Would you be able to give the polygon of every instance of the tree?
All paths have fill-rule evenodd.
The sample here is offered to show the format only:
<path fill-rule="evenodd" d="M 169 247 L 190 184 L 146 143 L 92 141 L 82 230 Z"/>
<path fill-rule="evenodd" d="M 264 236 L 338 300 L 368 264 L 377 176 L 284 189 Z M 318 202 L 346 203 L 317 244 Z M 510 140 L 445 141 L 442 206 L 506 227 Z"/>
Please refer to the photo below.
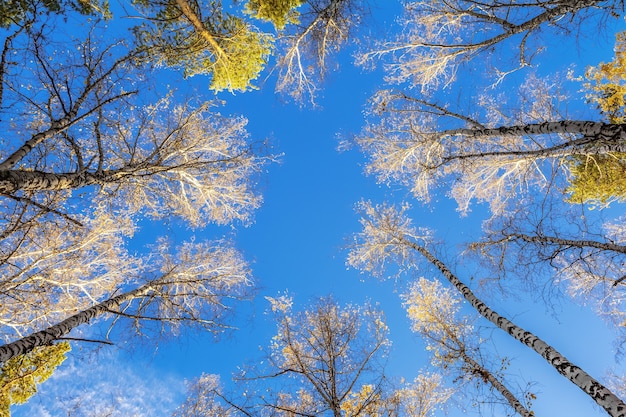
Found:
<path fill-rule="evenodd" d="M 134 29 L 140 45 L 148 50 L 149 59 L 156 59 L 163 64 L 183 69 L 186 76 L 198 74 L 211 74 L 212 80 L 210 88 L 214 90 L 244 91 L 254 88 L 252 81 L 256 80 L 268 63 L 270 55 L 276 55 L 278 74 L 276 91 L 292 96 L 296 101 L 303 102 L 307 97 L 314 103 L 317 85 L 327 69 L 327 57 L 350 39 L 351 29 L 360 22 L 363 12 L 354 0 L 318 0 L 305 2 L 300 0 L 275 1 L 253 0 L 245 3 L 244 12 L 254 19 L 271 22 L 278 31 L 277 35 L 263 33 L 254 26 L 252 21 L 224 12 L 220 0 L 201 4 L 195 1 L 177 0 L 173 1 L 139 1 L 142 13 L 150 22 Z M 278 44 L 274 50 L 274 39 Z"/>
<path fill-rule="evenodd" d="M 543 47 L 539 33 L 549 27 L 565 33 L 576 32 L 585 20 L 594 14 L 618 17 L 624 2 L 613 0 L 578 0 L 574 1 L 544 0 L 538 2 L 458 0 L 437 0 L 433 1 L 414 1 L 406 3 L 401 33 L 395 40 L 384 40 L 360 57 L 363 62 L 391 55 L 391 62 L 386 64 L 388 74 L 387 81 L 394 83 L 408 82 L 413 86 L 419 86 L 424 90 L 430 90 L 442 83 L 447 85 L 452 82 L 460 66 L 480 56 L 482 61 L 489 62 L 488 58 L 494 55 L 509 57 L 503 45 L 509 41 L 517 46 L 516 57 L 520 67 L 527 66 L 533 57 Z M 513 70 L 496 68 L 490 72 L 500 79 Z"/>
<path fill-rule="evenodd" d="M 130 50 L 121 42 L 105 38 L 98 21 L 87 32 L 64 36 L 65 31 L 55 32 L 55 19 L 34 15 L 28 28 L 15 31 L 4 45 L 2 75 L 4 89 L 0 127 L 5 133 L 0 154 L 0 239 L 0 334 L 10 347 L 3 347 L 2 361 L 60 339 L 78 326 L 113 314 L 113 325 L 128 317 L 140 334 L 149 330 L 178 332 L 185 327 L 197 326 L 215 334 L 228 328 L 226 317 L 235 301 L 249 298 L 252 284 L 247 264 L 227 239 L 217 239 L 212 243 L 176 242 L 176 246 L 159 239 L 153 245 L 130 255 L 126 248 L 140 221 L 163 220 L 197 229 L 211 224 L 228 225 L 247 222 L 261 201 L 253 183 L 266 158 L 249 142 L 242 117 L 224 117 L 211 109 L 211 103 L 178 102 L 172 94 L 151 90 L 149 67 L 137 65 L 143 52 Z"/>
<path fill-rule="evenodd" d="M 299 13 L 296 9 L 301 6 L 306 2 L 303 0 L 249 0 L 245 5 L 245 11 L 254 18 L 271 22 L 277 30 L 283 30 L 287 24 L 297 24 L 299 20 Z"/>
<path fill-rule="evenodd" d="M 469 244 L 469 254 L 475 254 L 492 277 L 491 284 L 498 286 L 504 293 L 511 293 L 519 289 L 516 283 L 522 283 L 522 289 L 528 290 L 546 300 L 552 299 L 563 291 L 581 304 L 594 306 L 598 314 L 610 323 L 621 335 L 618 343 L 624 343 L 623 324 L 625 320 L 624 291 L 626 291 L 623 267 L 626 255 L 626 238 L 622 218 L 608 220 L 598 215 L 597 210 L 591 211 L 553 199 L 548 198 L 538 201 L 523 198 L 519 205 L 525 209 L 513 210 L 484 224 L 485 235 L 478 241 Z"/>
<path fill-rule="evenodd" d="M 426 349 L 432 352 L 432 359 L 433 365 L 446 370 L 453 367 L 457 376 L 454 380 L 458 382 L 475 380 L 479 384 L 484 384 L 488 385 L 502 396 L 511 408 L 521 416 L 530 417 L 534 415 L 502 381 L 502 377 L 491 371 L 481 363 L 480 342 L 476 343 L 479 337 L 472 323 L 467 316 L 459 319 L 460 300 L 449 288 L 445 288 L 440 282 L 420 278 L 410 284 L 408 291 L 403 295 L 404 305 L 411 320 L 413 330 L 421 335 L 427 342 Z M 532 398 L 533 394 L 527 393 L 525 398 Z M 503 365 L 507 360 L 502 359 Z"/>
<path fill-rule="evenodd" d="M 409 186 L 417 198 L 428 202 L 433 189 L 445 183 L 449 189 L 449 195 L 455 199 L 462 213 L 468 213 L 471 201 L 488 202 L 494 215 L 504 213 L 508 203 L 531 188 L 545 192 L 554 187 L 566 188 L 562 184 L 568 177 L 571 158 L 613 158 L 625 150 L 625 125 L 597 121 L 564 119 L 559 116 L 559 103 L 562 99 L 561 94 L 550 90 L 545 81 L 530 77 L 520 89 L 521 100 L 516 111 L 503 115 L 500 97 L 482 98 L 484 119 L 463 114 L 443 105 L 399 93 L 387 91 L 380 92 L 374 99 L 375 112 L 379 110 L 380 120 L 369 124 L 355 140 L 369 158 L 367 172 L 378 176 L 380 182 L 397 182 Z"/>
<path fill-rule="evenodd" d="M 592 66 L 587 69 L 585 76 L 588 82 L 585 86 L 588 91 L 588 99 L 597 105 L 599 109 L 607 118 L 612 123 L 622 123 L 626 122 L 626 116 L 624 113 L 626 109 L 626 104 L 625 100 L 626 92 L 626 86 L 623 84 L 626 79 L 626 32 L 620 32 L 616 34 L 615 55 L 613 61 L 606 63 L 601 63 L 596 66 Z"/>
<path fill-rule="evenodd" d="M 187 400 L 173 413 L 173 417 L 201 417 L 205 416 L 228 417 L 233 415 L 240 410 L 228 402 L 221 393 L 222 386 L 218 375 L 203 374 L 199 377 L 187 385 Z"/>
<path fill-rule="evenodd" d="M 48 0 L 44 1 L 30 0 L 8 0 L 0 4 L 0 28 L 7 28 L 13 25 L 21 25 L 26 21 L 31 14 L 48 13 L 62 14 L 71 11 L 75 11 L 84 15 L 90 15 L 106 17 L 110 17 L 110 13 L 107 0 Z"/>
<path fill-rule="evenodd" d="M 190 384 L 188 400 L 175 412 L 175 417 L 191 417 L 209 415 L 224 417 L 241 415 L 248 416 L 308 416 L 327 415 L 350 417 L 390 417 L 405 416 L 425 417 L 452 395 L 451 390 L 441 388 L 441 376 L 436 374 L 421 374 L 411 382 L 395 390 L 385 376 L 382 362 L 389 342 L 382 312 L 369 306 L 361 307 L 350 305 L 341 308 L 331 297 L 321 298 L 302 312 L 292 312 L 292 298 L 284 295 L 276 298 L 268 297 L 279 332 L 272 338 L 268 359 L 258 363 L 268 365 L 247 370 L 238 377 L 239 383 L 236 390 L 242 398 L 234 399 L 225 393 L 218 377 L 214 375 L 204 375 Z"/>
<path fill-rule="evenodd" d="M 570 169 L 571 179 L 566 191 L 569 201 L 573 203 L 588 203 L 607 206 L 613 202 L 621 202 L 626 201 L 626 161 L 626 153 L 614 152 L 607 155 L 575 155 L 569 158 L 568 164 Z"/>
<path fill-rule="evenodd" d="M 161 242 L 153 257 L 151 265 L 141 272 L 145 276 L 161 275 L 144 283 L 139 282 L 136 286 L 75 314 L 56 324 L 10 343 L 0 346 L 0 362 L 4 362 L 19 355 L 23 355 L 40 346 L 44 346 L 59 340 L 80 325 L 89 323 L 100 316 L 109 314 L 114 316 L 116 321 L 122 319 L 131 319 L 137 332 L 141 332 L 152 323 L 161 331 L 177 332 L 182 326 L 198 326 L 206 331 L 216 332 L 224 329 L 225 324 L 219 320 L 228 311 L 228 299 L 243 298 L 251 285 L 249 270 L 238 252 L 223 242 L 210 243 L 185 243 L 174 253 L 170 253 L 166 242 Z"/>
<path fill-rule="evenodd" d="M 381 312 L 371 307 L 361 308 L 354 306 L 341 307 L 331 298 L 321 299 L 303 312 L 297 313 L 291 311 L 291 300 L 284 296 L 270 299 L 277 326 L 277 334 L 272 340 L 268 361 L 270 366 L 267 372 L 257 377 L 281 380 L 293 377 L 299 382 L 260 397 L 262 405 L 278 415 L 317 415 L 327 412 L 335 416 L 352 416 L 386 409 L 385 379 L 381 361 L 389 342 L 387 338 L 388 331 Z"/>
<path fill-rule="evenodd" d="M 364 230 L 355 237 L 355 246 L 348 256 L 348 265 L 378 275 L 382 274 L 389 263 L 393 263 L 403 268 L 416 268 L 422 259 L 428 264 L 435 267 L 441 274 L 464 298 L 479 314 L 523 344 L 536 352 L 550 364 L 555 370 L 568 379 L 588 395 L 611 416 L 624 416 L 626 412 L 626 404 L 607 388 L 569 360 L 554 348 L 538 337 L 497 313 L 476 296 L 473 291 L 458 278 L 427 246 L 432 245 L 431 232 L 426 229 L 417 229 L 411 225 L 411 221 L 404 213 L 405 209 L 398 209 L 393 206 L 374 206 L 364 202 L 361 207 L 363 214 L 361 221 Z"/>
<path fill-rule="evenodd" d="M 3 363 L 0 369 L 0 415 L 4 417 L 10 417 L 10 406 L 13 404 L 21 404 L 26 402 L 31 396 L 37 392 L 37 385 L 42 383 L 48 379 L 59 365 L 66 359 L 65 355 L 70 349 L 69 343 L 65 342 L 61 342 L 53 345 L 42 346 L 26 354 L 15 357 Z"/>
<path fill-rule="evenodd" d="M 296 101 L 302 103 L 307 99 L 314 104 L 317 92 L 319 80 L 323 78 L 329 66 L 330 57 L 340 49 L 342 45 L 352 40 L 354 30 L 362 21 L 365 15 L 368 2 L 349 0 L 310 0 L 306 2 L 308 8 L 299 12 L 298 21 L 280 33 L 277 47 L 279 51 L 277 59 L 278 77 L 276 88 L 277 92 L 291 96 Z"/>
<path fill-rule="evenodd" d="M 569 166 L 571 173 L 571 180 L 566 191 L 569 195 L 568 200 L 574 203 L 591 203 L 603 205 L 607 205 L 614 201 L 626 201 L 626 153 L 612 153 L 611 155 L 583 156 L 575 156 L 569 159 Z M 589 92 L 587 96 L 591 102 L 597 104 L 599 110 L 607 118 L 610 123 L 624 123 L 626 119 L 624 114 L 626 107 L 625 103 L 626 87 L 624 83 L 626 76 L 626 32 L 621 32 L 616 35 L 615 57 L 613 61 L 588 68 L 586 74 L 588 82 L 584 85 Z"/>
<path fill-rule="evenodd" d="M 210 88 L 214 90 L 245 91 L 252 88 L 252 83 L 259 75 L 266 65 L 272 50 L 272 37 L 259 31 L 251 23 L 233 15 L 224 12 L 220 1 L 201 2 L 181 0 L 171 1 L 151 1 L 143 0 L 137 2 L 152 24 L 145 24 L 134 29 L 141 47 L 146 48 L 148 52 L 147 60 L 155 60 L 166 65 L 183 69 L 186 76 L 201 74 L 210 74 L 212 78 Z"/>

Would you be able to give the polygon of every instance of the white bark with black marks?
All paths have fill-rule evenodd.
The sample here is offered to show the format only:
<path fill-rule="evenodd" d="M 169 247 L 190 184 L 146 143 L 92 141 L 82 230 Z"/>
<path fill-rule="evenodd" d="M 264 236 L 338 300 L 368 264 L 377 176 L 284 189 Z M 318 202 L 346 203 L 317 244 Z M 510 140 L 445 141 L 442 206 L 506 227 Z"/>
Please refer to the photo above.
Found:
<path fill-rule="evenodd" d="M 478 298 L 474 294 L 469 288 L 452 273 L 450 269 L 425 248 L 402 237 L 401 244 L 407 245 L 421 254 L 445 276 L 449 281 L 480 314 L 523 344 L 531 348 L 540 355 L 560 373 L 576 385 L 587 394 L 612 417 L 626 417 L 626 404 L 612 392 L 582 369 L 571 362 L 554 348 L 532 333 L 520 327 L 490 308 Z"/>

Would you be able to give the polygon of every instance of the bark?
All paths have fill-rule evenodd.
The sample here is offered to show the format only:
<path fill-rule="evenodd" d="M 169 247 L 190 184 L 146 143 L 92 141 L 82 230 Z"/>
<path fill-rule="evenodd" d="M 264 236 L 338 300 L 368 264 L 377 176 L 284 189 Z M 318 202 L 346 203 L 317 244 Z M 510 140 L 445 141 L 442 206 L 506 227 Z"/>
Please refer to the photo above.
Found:
<path fill-rule="evenodd" d="M 12 168 L 32 150 L 36 146 L 45 140 L 52 137 L 57 134 L 62 132 L 70 127 L 71 121 L 75 114 L 71 114 L 58 120 L 53 121 L 48 129 L 33 136 L 18 149 L 6 158 L 0 165 L 0 170 L 7 170 Z"/>
<path fill-rule="evenodd" d="M 464 352 L 460 352 L 464 361 L 468 364 L 473 375 L 482 378 L 484 382 L 491 384 L 506 400 L 509 404 L 517 413 L 523 417 L 532 417 L 535 415 L 526 408 L 506 386 L 496 377 Z"/>
<path fill-rule="evenodd" d="M 444 158 L 445 161 L 458 160 L 496 156 L 512 156 L 546 158 L 582 154 L 626 153 L 626 124 L 608 124 L 599 122 L 566 120 L 558 122 L 546 122 L 538 124 L 530 124 L 518 126 L 507 126 L 496 128 L 455 129 L 447 130 L 437 134 L 440 138 L 448 136 L 483 137 L 514 136 L 553 134 L 582 134 L 582 137 L 547 148 L 533 150 L 503 151 L 480 152 L 469 154 L 452 155 Z"/>
<path fill-rule="evenodd" d="M 601 242 L 593 240 L 578 240 L 566 239 L 553 236 L 535 235 L 529 235 L 518 233 L 514 233 L 507 236 L 507 239 L 515 239 L 530 243 L 543 243 L 560 246 L 568 248 L 592 248 L 607 251 L 611 251 L 626 254 L 626 246 L 607 242 Z"/>
<path fill-rule="evenodd" d="M 115 312 L 122 304 L 128 301 L 145 296 L 153 290 L 153 283 L 148 283 L 143 286 L 131 291 L 118 295 L 80 312 L 64 320 L 57 324 L 10 343 L 0 346 L 0 364 L 14 357 L 25 354 L 31 351 L 36 347 L 48 345 L 54 341 L 58 340 L 80 325 L 89 323 L 93 319 L 105 313 Z"/>
<path fill-rule="evenodd" d="M 600 406 L 606 410 L 608 414 L 614 417 L 626 417 L 626 404 L 607 388 L 569 360 L 554 348 L 532 333 L 518 326 L 493 310 L 475 296 L 473 292 L 448 269 L 446 265 L 439 260 L 424 247 L 401 237 L 400 243 L 408 246 L 417 251 L 436 267 L 463 296 L 480 314 L 523 344 L 534 350 L 556 369 L 559 373 L 567 378 L 587 394 Z"/>
<path fill-rule="evenodd" d="M 91 185 L 118 182 L 122 178 L 126 176 L 132 176 L 136 170 L 130 169 L 122 169 L 96 173 L 87 171 L 70 173 L 51 173 L 39 171 L 10 170 L 4 171 L 0 170 L 0 194 L 10 194 L 19 190 L 28 191 L 47 191 L 52 190 L 75 189 Z"/>
<path fill-rule="evenodd" d="M 211 46 L 214 50 L 215 53 L 221 57 L 227 58 L 227 54 L 220 46 L 213 35 L 208 31 L 199 17 L 193 10 L 187 1 L 183 0 L 176 0 L 176 3 L 185 17 L 187 18 L 194 28 L 198 34 L 202 36 Z"/>

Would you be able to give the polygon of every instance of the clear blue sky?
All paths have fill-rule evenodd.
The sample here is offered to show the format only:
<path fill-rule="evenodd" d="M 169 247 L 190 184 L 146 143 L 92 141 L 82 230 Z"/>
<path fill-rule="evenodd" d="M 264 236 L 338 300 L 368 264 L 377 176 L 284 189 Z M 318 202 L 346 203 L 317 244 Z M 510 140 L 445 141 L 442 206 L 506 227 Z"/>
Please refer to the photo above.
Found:
<path fill-rule="evenodd" d="M 241 329 L 217 343 L 197 333 L 159 342 L 158 350 L 150 340 L 136 346 L 104 347 L 99 355 L 76 359 L 41 387 L 41 395 L 34 397 L 28 405 L 15 408 L 15 416 L 39 415 L 46 404 L 55 402 L 77 389 L 95 390 L 110 398 L 132 393 L 145 411 L 163 401 L 163 408 L 138 415 L 167 416 L 182 398 L 183 380 L 198 377 L 202 373 L 219 373 L 226 382 L 238 366 L 260 357 L 259 346 L 267 346 L 275 326 L 264 313 L 267 303 L 264 298 L 288 290 L 294 297 L 296 308 L 303 308 L 312 297 L 332 294 L 341 302 L 363 303 L 367 300 L 378 302 L 385 311 L 393 342 L 389 366 L 390 375 L 411 379 L 429 362 L 420 340 L 411 334 L 397 291 L 403 287 L 403 281 L 382 283 L 346 268 L 344 246 L 360 227 L 353 207 L 360 199 L 411 201 L 421 225 L 432 227 L 454 253 L 456 244 L 478 234 L 482 210 L 460 219 L 453 203 L 442 198 L 430 207 L 421 207 L 403 188 L 380 185 L 363 174 L 363 158 L 356 150 L 339 153 L 337 135 L 357 133 L 363 124 L 363 110 L 370 95 L 383 85 L 381 71 L 368 72 L 352 67 L 349 50 L 340 56 L 341 70 L 330 73 L 323 86 L 319 109 L 301 108 L 284 102 L 273 94 L 273 79 L 268 80 L 261 90 L 244 94 L 219 96 L 227 101 L 223 114 L 244 114 L 249 120 L 248 130 L 254 139 L 269 138 L 275 154 L 283 154 L 278 163 L 269 166 L 259 185 L 265 201 L 250 227 L 236 230 L 235 241 L 251 263 L 260 290 L 255 300 L 237 313 L 236 324 Z M 545 339 L 597 378 L 602 378 L 614 365 L 610 330 L 587 309 L 564 303 L 557 318 L 553 317 L 541 302 L 530 300 L 523 294 L 519 300 L 499 300 L 496 292 L 485 300 L 494 308 Z M 584 394 L 558 374 L 532 352 L 494 330 L 494 337 L 499 353 L 515 359 L 510 373 L 519 372 L 528 380 L 537 382 L 538 399 L 534 408 L 536 416 L 605 416 Z M 607 28 L 606 36 L 581 37 L 579 46 L 573 38 L 553 46 L 535 60 L 542 70 L 548 66 L 547 62 L 577 62 L 580 67 L 611 58 L 614 30 Z M 197 76 L 178 86 L 181 92 L 197 90 L 199 94 L 211 95 L 205 87 L 207 80 Z M 384 1 L 380 1 L 374 18 L 384 16 L 387 28 L 393 21 Z M 229 228 L 194 233 L 199 238 L 233 233 Z M 100 373 L 92 376 L 79 360 L 93 361 L 89 368 Z M 459 416 L 465 413 L 452 408 L 449 415 Z M 184 238 L 188 231 L 176 230 L 177 237 Z M 395 3 L 390 9 L 399 11 Z"/>

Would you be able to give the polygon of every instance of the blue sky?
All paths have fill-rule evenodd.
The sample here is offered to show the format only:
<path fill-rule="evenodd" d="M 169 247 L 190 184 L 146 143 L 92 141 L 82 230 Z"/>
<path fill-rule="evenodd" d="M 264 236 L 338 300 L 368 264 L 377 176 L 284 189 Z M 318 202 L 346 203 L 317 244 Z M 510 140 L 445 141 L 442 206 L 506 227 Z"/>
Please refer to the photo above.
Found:
<path fill-rule="evenodd" d="M 259 184 L 265 202 L 250 226 L 233 231 L 229 228 L 215 228 L 193 233 L 199 237 L 215 238 L 222 234 L 232 236 L 250 262 L 260 289 L 254 301 L 237 312 L 236 321 L 239 330 L 217 342 L 196 333 L 158 342 L 158 348 L 149 340 L 134 346 L 103 347 L 99 354 L 79 355 L 69 360 L 27 405 L 15 408 L 14 416 L 45 415 L 44 408 L 75 391 L 93 389 L 109 399 L 117 397 L 119 415 L 139 415 L 166 416 L 183 398 L 183 380 L 198 377 L 202 372 L 220 374 L 224 381 L 241 365 L 260 356 L 259 346 L 266 346 L 274 331 L 274 325 L 263 312 L 269 306 L 263 297 L 287 291 L 294 296 L 295 308 L 302 308 L 314 297 L 332 294 L 341 302 L 363 303 L 368 300 L 379 303 L 386 313 L 393 343 L 388 369 L 391 376 L 411 379 L 429 362 L 422 343 L 411 332 L 397 293 L 404 285 L 402 281 L 380 282 L 345 267 L 345 247 L 360 226 L 353 205 L 362 199 L 408 201 L 414 205 L 413 216 L 422 225 L 432 227 L 445 242 L 449 253 L 455 253 L 457 244 L 479 232 L 483 213 L 480 206 L 468 217 L 460 218 L 453 202 L 441 197 L 429 207 L 423 207 L 402 187 L 381 185 L 363 174 L 364 158 L 355 150 L 337 152 L 338 136 L 358 133 L 363 124 L 363 110 L 368 98 L 382 85 L 382 71 L 367 71 L 351 66 L 351 50 L 340 54 L 341 69 L 330 73 L 324 83 L 318 109 L 301 108 L 273 95 L 272 78 L 263 84 L 261 90 L 243 94 L 219 96 L 228 102 L 220 111 L 224 114 L 242 114 L 249 119 L 248 129 L 253 139 L 268 139 L 280 162 L 269 165 Z M 610 370 L 619 371 L 614 362 L 611 331 L 586 308 L 575 306 L 564 300 L 554 315 L 540 302 L 521 294 L 519 300 L 502 299 L 494 292 L 485 296 L 486 301 L 497 310 L 543 338 L 597 378 L 601 378 Z M 499 353 L 515 358 L 511 373 L 521 373 L 526 380 L 538 381 L 535 415 L 600 416 L 605 415 L 579 390 L 559 375 L 537 356 L 495 330 L 492 334 Z M 607 36 L 581 37 L 578 46 L 575 39 L 561 40 L 536 59 L 542 70 L 550 71 L 549 62 L 578 62 L 578 68 L 611 58 L 614 29 L 606 28 Z M 177 86 L 181 92 L 195 91 L 210 97 L 204 77 L 195 77 Z M 392 13 L 384 9 L 390 4 L 380 1 L 374 18 L 385 15 L 383 27 L 389 27 Z M 167 232 L 183 239 L 190 231 L 181 229 Z M 123 408 L 128 401 L 137 401 L 136 408 Z M 450 408 L 450 416 L 465 415 L 459 410 Z M 49 408 L 50 416 L 58 415 L 58 408 Z M 461 278 L 468 281 L 463 268 L 459 268 Z M 150 234 L 158 234 L 161 230 L 145 230 Z M 464 88 L 471 91 L 474 86 L 467 84 Z M 390 9 L 399 10 L 395 3 Z"/>

